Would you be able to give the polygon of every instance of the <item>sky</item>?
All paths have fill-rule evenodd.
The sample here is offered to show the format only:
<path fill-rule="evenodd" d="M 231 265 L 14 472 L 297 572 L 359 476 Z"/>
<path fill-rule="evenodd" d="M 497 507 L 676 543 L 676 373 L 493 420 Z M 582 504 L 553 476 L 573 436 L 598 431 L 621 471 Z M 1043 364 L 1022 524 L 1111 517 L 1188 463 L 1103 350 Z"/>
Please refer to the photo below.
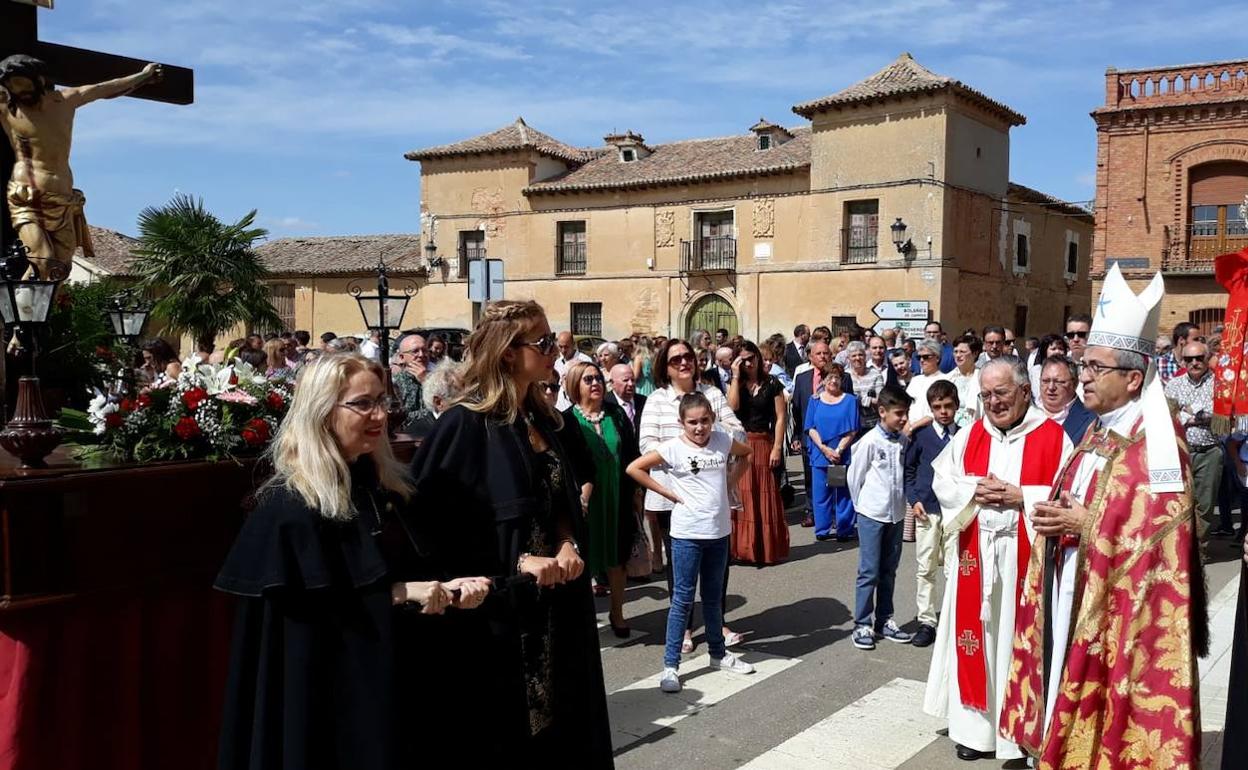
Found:
<path fill-rule="evenodd" d="M 874 0 L 868 3 L 714 0 L 632 0 L 628 3 L 468 0 L 57 0 L 56 10 L 39 12 L 41 40 L 194 68 L 195 104 L 176 106 L 126 98 L 88 105 L 78 113 L 72 163 L 91 223 L 134 235 L 139 211 L 183 193 L 199 196 L 222 219 L 235 220 L 254 208 L 272 237 L 411 232 L 419 230 L 419 165 L 403 159 L 404 152 L 493 131 L 523 116 L 528 124 L 574 146 L 598 146 L 611 131 L 632 129 L 652 143 L 745 133 L 760 116 L 789 126 L 806 125 L 791 105 L 835 92 L 882 68 L 904 51 L 938 74 L 952 76 L 1027 115 L 1027 124 L 1011 131 L 1011 180 L 1073 202 L 1094 198 L 1095 130 L 1088 113 L 1103 103 L 1105 68 L 1129 69 L 1247 57 L 1248 4 L 1221 3 L 1213 13 L 1192 13 L 1184 2 L 1029 2 L 938 0 Z"/>

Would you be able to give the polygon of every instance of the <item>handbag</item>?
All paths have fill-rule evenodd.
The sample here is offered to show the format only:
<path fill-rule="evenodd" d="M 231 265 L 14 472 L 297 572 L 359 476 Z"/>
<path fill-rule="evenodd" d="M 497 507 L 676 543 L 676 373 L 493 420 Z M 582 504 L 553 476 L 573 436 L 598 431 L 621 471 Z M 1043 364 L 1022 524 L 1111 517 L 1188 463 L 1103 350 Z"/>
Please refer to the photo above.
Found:
<path fill-rule="evenodd" d="M 847 466 L 843 465 L 829 465 L 826 470 L 826 487 L 847 487 Z"/>
<path fill-rule="evenodd" d="M 634 513 L 636 524 L 633 541 L 628 559 L 625 566 L 627 577 L 632 578 L 648 577 L 652 573 L 651 548 L 644 524 L 638 516 Z"/>

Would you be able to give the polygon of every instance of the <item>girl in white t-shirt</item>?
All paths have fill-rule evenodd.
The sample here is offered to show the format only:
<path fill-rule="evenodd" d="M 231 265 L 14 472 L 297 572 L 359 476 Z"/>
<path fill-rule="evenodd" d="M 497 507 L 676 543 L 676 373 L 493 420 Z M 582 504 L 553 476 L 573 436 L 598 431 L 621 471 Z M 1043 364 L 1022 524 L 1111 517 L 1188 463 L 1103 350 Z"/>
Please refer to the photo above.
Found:
<path fill-rule="evenodd" d="M 681 644 L 700 575 L 703 610 L 711 667 L 739 673 L 753 673 L 754 667 L 726 651 L 723 632 L 722 584 L 729 552 L 731 530 L 729 484 L 735 485 L 748 464 L 730 462 L 732 457 L 749 457 L 751 448 L 714 429 L 715 413 L 707 397 L 698 391 L 683 395 L 678 408 L 683 433 L 633 461 L 626 471 L 637 483 L 674 503 L 671 520 L 673 591 L 666 632 L 664 667 L 659 686 L 666 693 L 680 692 L 681 686 L 677 673 L 681 652 Z M 667 487 L 650 477 L 649 470 L 660 467 L 666 472 Z"/>

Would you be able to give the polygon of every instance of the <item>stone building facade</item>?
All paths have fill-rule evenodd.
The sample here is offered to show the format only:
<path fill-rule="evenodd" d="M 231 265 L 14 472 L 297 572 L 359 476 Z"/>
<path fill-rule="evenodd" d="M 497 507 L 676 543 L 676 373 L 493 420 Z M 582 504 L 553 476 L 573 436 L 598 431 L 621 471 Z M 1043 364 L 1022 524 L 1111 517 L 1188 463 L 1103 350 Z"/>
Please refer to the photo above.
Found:
<path fill-rule="evenodd" d="M 465 286 L 469 261 L 501 260 L 506 298 L 534 298 L 546 305 L 553 327 L 613 338 L 634 332 L 682 335 L 694 328 L 722 326 L 754 338 L 792 329 L 797 323 L 877 324 L 871 308 L 881 300 L 928 300 L 933 316 L 952 329 L 1001 321 L 1033 334 L 1060 329 L 1065 314 L 1090 307 L 1089 269 L 1093 226 L 1090 213 L 1009 181 L 1009 131 L 1026 120 L 1007 106 L 952 78 L 936 75 L 905 53 L 878 73 L 829 96 L 793 107 L 806 123 L 788 128 L 762 119 L 737 136 L 653 144 L 634 132 L 608 135 L 600 148 L 575 148 L 527 125 L 522 119 L 486 135 L 406 154 L 421 165 L 421 256 L 429 273 L 409 312 L 412 325 L 470 327 L 475 310 Z M 904 251 L 893 245 L 892 224 L 905 224 Z"/>
<path fill-rule="evenodd" d="M 1164 331 L 1185 320 L 1199 324 L 1207 334 L 1222 319 L 1226 294 L 1213 278 L 1213 258 L 1248 245 L 1248 228 L 1237 210 L 1248 195 L 1248 59 L 1138 70 L 1108 70 L 1105 77 L 1106 103 L 1092 113 L 1097 129 L 1096 228 L 1092 258 L 1093 297 L 1099 293 L 1099 283 L 1110 263 L 1116 261 L 1137 290 L 1160 269 L 1167 285 L 1160 323 Z"/>

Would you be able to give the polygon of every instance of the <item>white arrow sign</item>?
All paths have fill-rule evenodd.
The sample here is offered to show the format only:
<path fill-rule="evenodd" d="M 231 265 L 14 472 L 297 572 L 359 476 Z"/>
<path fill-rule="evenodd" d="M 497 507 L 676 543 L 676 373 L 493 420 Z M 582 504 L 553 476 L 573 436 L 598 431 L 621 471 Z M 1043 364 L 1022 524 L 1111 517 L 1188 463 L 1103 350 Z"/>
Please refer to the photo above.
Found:
<path fill-rule="evenodd" d="M 926 321 L 929 316 L 929 301 L 882 301 L 877 303 L 872 310 L 877 317 L 883 319 L 900 319 Z"/>
<path fill-rule="evenodd" d="M 927 322 L 925 321 L 906 319 L 884 319 L 876 323 L 873 327 L 875 334 L 881 334 L 888 329 L 896 328 L 906 332 L 907 336 L 913 337 L 922 335 Z"/>

